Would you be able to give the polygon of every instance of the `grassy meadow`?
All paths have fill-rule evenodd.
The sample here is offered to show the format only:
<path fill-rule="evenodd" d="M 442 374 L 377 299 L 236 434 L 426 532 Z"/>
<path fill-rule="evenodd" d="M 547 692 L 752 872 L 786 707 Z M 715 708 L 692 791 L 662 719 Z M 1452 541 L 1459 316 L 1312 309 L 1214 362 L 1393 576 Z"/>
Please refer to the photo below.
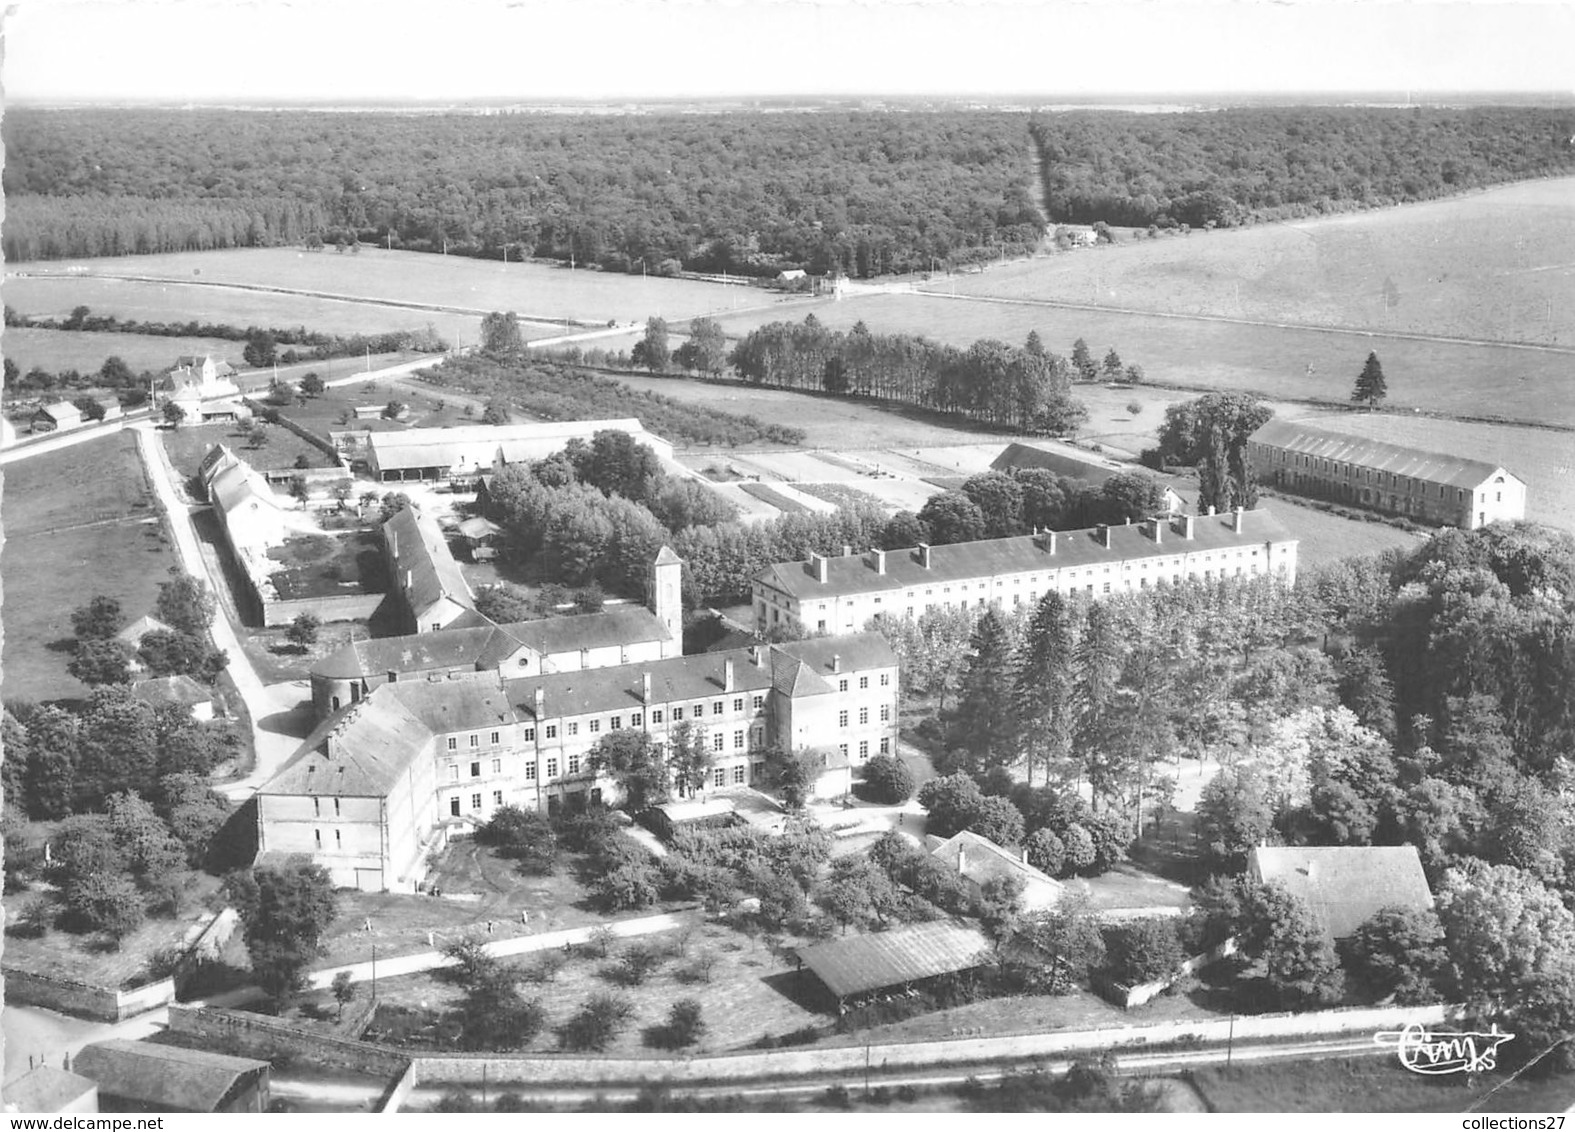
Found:
<path fill-rule="evenodd" d="M 0 564 L 5 586 L 4 681 L 0 689 L 6 699 L 44 700 L 82 696 L 88 690 L 65 671 L 71 654 L 58 646 L 73 639 L 70 612 L 98 593 L 118 598 L 128 621 L 149 613 L 175 557 L 144 478 L 131 432 L 121 432 L 7 465 L 4 478 L 6 539 Z"/>
<path fill-rule="evenodd" d="M 170 368 L 178 356 L 211 354 L 216 360 L 225 360 L 238 367 L 244 364 L 242 355 L 244 343 L 212 338 L 154 336 L 150 335 L 6 328 L 3 338 L 3 353 L 25 373 L 36 366 L 53 373 L 73 369 L 85 374 L 99 370 L 109 356 L 119 356 L 136 372 L 148 371 L 161 372 Z"/>

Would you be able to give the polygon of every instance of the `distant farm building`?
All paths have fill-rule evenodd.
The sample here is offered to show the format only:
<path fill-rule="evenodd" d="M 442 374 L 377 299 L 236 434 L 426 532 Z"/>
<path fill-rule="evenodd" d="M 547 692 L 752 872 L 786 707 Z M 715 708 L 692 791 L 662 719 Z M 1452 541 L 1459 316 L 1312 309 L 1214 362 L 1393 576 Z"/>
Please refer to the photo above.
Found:
<path fill-rule="evenodd" d="M 76 1056 L 72 1071 L 96 1083 L 104 1106 L 110 1111 L 217 1113 L 261 1113 L 269 1110 L 271 1066 L 268 1062 L 140 1041 L 113 1039 L 88 1045 Z"/>
<path fill-rule="evenodd" d="M 799 949 L 796 954 L 801 968 L 807 967 L 832 995 L 840 1009 L 881 992 L 903 992 L 942 977 L 978 968 L 990 962 L 993 950 L 987 937 L 977 928 L 954 921 L 943 920 L 901 927 L 885 932 L 856 935 Z"/>
<path fill-rule="evenodd" d="M 664 461 L 673 460 L 672 444 L 647 432 L 636 418 L 592 421 L 543 422 L 497 426 L 470 426 L 371 433 L 364 444 L 366 462 L 372 477 L 383 482 L 473 480 L 501 469 L 505 464 L 538 461 L 562 450 L 571 438 L 590 441 L 597 431 L 612 430 L 624 432 L 651 449 Z"/>
<path fill-rule="evenodd" d="M 1261 847 L 1250 851 L 1247 872 L 1254 882 L 1276 882 L 1307 903 L 1326 934 L 1336 940 L 1351 937 L 1362 924 L 1381 909 L 1392 906 L 1421 912 L 1433 908 L 1433 898 L 1415 846 Z"/>
<path fill-rule="evenodd" d="M 99 1090 L 94 1081 L 76 1074 L 46 1065 L 38 1065 L 22 1076 L 5 1084 L 3 1099 L 6 1111 L 33 1114 L 99 1113 Z"/>
<path fill-rule="evenodd" d="M 172 705 L 184 708 L 191 717 L 202 722 L 212 721 L 214 714 L 212 691 L 188 675 L 173 675 L 140 681 L 131 685 L 132 696 L 155 707 Z"/>
<path fill-rule="evenodd" d="M 35 411 L 30 421 L 30 430 L 34 433 L 64 431 L 81 427 L 84 422 L 81 410 L 68 400 L 44 406 Z"/>
<path fill-rule="evenodd" d="M 1475 530 L 1495 521 L 1524 519 L 1527 484 L 1501 466 L 1453 455 L 1426 451 L 1348 435 L 1299 422 L 1270 420 L 1250 436 L 1246 450 L 1257 482 L 1283 490 L 1411 518 L 1421 522 Z"/>
<path fill-rule="evenodd" d="M 402 598 L 413 632 L 438 631 L 449 627 L 467 613 L 474 613 L 474 597 L 435 519 L 411 505 L 395 514 L 382 526 L 393 587 Z"/>

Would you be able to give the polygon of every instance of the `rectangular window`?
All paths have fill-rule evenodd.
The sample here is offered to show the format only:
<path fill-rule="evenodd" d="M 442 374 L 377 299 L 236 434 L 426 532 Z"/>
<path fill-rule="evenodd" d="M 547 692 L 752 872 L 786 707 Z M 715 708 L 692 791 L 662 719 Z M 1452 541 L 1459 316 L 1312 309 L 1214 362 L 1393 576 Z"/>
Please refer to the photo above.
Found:
<path fill-rule="evenodd" d="M 705 712 L 703 703 L 694 703 L 691 710 L 693 718 L 699 719 L 704 717 Z"/>
<path fill-rule="evenodd" d="M 631 728 L 638 728 L 642 726 L 642 713 L 638 712 L 633 712 L 630 717 L 630 724 Z"/>
<path fill-rule="evenodd" d="M 493 791 L 493 802 L 494 806 L 499 806 L 503 805 L 503 793 L 501 790 Z"/>
<path fill-rule="evenodd" d="M 341 800 L 337 796 L 334 800 L 334 813 L 336 817 L 341 816 Z"/>
<path fill-rule="evenodd" d="M 558 775 L 558 760 L 555 758 L 548 758 L 546 765 L 546 775 L 548 779 L 555 779 Z"/>
<path fill-rule="evenodd" d="M 724 713 L 724 702 L 720 700 L 713 702 L 712 709 L 712 715 L 720 715 Z"/>
<path fill-rule="evenodd" d="M 537 764 L 533 761 L 525 765 L 524 770 L 524 777 L 526 781 L 535 781 L 537 777 Z"/>
<path fill-rule="evenodd" d="M 457 750 L 457 737 L 449 736 L 446 743 L 447 750 L 452 751 Z"/>
<path fill-rule="evenodd" d="M 714 751 L 722 751 L 724 748 L 724 735 L 720 732 L 716 732 L 712 737 L 712 745 Z"/>
<path fill-rule="evenodd" d="M 861 707 L 859 710 L 859 725 L 867 725 L 869 721 L 869 711 L 868 707 Z"/>
<path fill-rule="evenodd" d="M 661 725 L 664 721 L 664 712 L 660 709 L 656 709 L 651 712 L 651 721 L 653 725 Z"/>
<path fill-rule="evenodd" d="M 470 764 L 470 777 L 481 777 L 481 764 L 478 760 Z"/>
<path fill-rule="evenodd" d="M 322 846 L 321 830 L 314 829 L 314 838 L 316 847 L 320 849 Z"/>
<path fill-rule="evenodd" d="M 571 737 L 577 735 L 579 730 L 579 725 L 577 721 L 566 723 L 566 735 Z"/>
<path fill-rule="evenodd" d="M 457 781 L 459 776 L 457 763 L 449 763 L 447 767 L 448 773 L 448 777 L 450 781 Z"/>
<path fill-rule="evenodd" d="M 869 753 L 869 740 L 861 740 L 859 743 L 859 758 L 862 760 L 867 758 Z"/>
<path fill-rule="evenodd" d="M 890 680 L 890 673 L 882 673 L 880 676 L 880 686 L 884 687 L 889 686 Z"/>
<path fill-rule="evenodd" d="M 545 737 L 550 740 L 557 738 L 558 726 L 554 724 L 552 725 L 547 725 L 545 729 Z M 534 740 L 534 728 L 526 728 L 526 740 L 530 741 Z"/>
<path fill-rule="evenodd" d="M 490 733 L 489 741 L 490 745 L 498 745 L 500 742 L 500 732 L 494 731 Z"/>
<path fill-rule="evenodd" d="M 479 734 L 472 734 L 468 736 L 468 745 L 472 748 L 477 748 L 480 744 L 480 739 Z"/>
<path fill-rule="evenodd" d="M 610 718 L 610 730 L 622 730 L 622 717 L 618 715 L 615 715 Z"/>
<path fill-rule="evenodd" d="M 733 780 L 734 784 L 741 785 L 745 784 L 747 780 L 747 768 L 743 765 L 739 765 L 733 768 Z"/>
<path fill-rule="evenodd" d="M 849 724 L 849 712 L 845 710 L 840 712 L 839 711 L 838 726 L 845 729 Z"/>
<path fill-rule="evenodd" d="M 838 691 L 845 694 L 849 689 L 849 681 L 845 678 L 839 680 L 838 687 Z"/>
<path fill-rule="evenodd" d="M 674 723 L 681 722 L 684 718 L 684 708 L 680 706 L 675 706 L 672 710 L 672 716 Z"/>
<path fill-rule="evenodd" d="M 849 749 L 848 744 L 844 743 L 839 745 L 839 752 L 843 759 L 847 758 Z"/>
<path fill-rule="evenodd" d="M 480 810 L 482 806 L 483 795 L 479 793 L 473 793 L 471 796 L 471 810 Z"/>
<path fill-rule="evenodd" d="M 889 722 L 890 718 L 891 708 L 889 704 L 883 704 L 880 708 L 880 718 L 881 722 Z"/>
<path fill-rule="evenodd" d="M 879 746 L 879 750 L 882 755 L 890 754 L 890 741 L 889 737 L 884 737 L 880 739 Z"/>
<path fill-rule="evenodd" d="M 744 709 L 744 700 L 741 696 L 733 700 L 732 710 L 735 712 L 742 712 Z"/>
<path fill-rule="evenodd" d="M 574 775 L 580 773 L 581 760 L 579 755 L 572 755 L 568 757 L 567 763 L 568 773 Z"/>
<path fill-rule="evenodd" d="M 752 706 L 754 710 L 762 710 L 764 703 L 764 695 L 755 695 L 752 699 Z"/>
<path fill-rule="evenodd" d="M 336 849 L 342 846 L 342 836 L 340 830 L 336 829 L 334 833 Z"/>
<path fill-rule="evenodd" d="M 314 797 L 312 800 L 314 808 L 314 816 L 321 816 L 321 806 L 319 798 Z"/>
<path fill-rule="evenodd" d="M 716 787 L 724 787 L 726 784 L 726 772 L 724 768 L 716 768 L 713 777 L 713 782 Z"/>
<path fill-rule="evenodd" d="M 859 679 L 859 688 L 866 691 L 869 687 L 869 680 L 868 676 L 861 676 Z"/>
<path fill-rule="evenodd" d="M 742 749 L 745 745 L 745 739 L 746 733 L 742 730 L 738 730 L 733 733 L 733 745 L 734 749 Z"/>
<path fill-rule="evenodd" d="M 535 740 L 535 728 L 532 726 L 528 726 L 523 729 L 524 742 L 532 742 Z M 549 725 L 547 729 L 547 738 L 555 737 L 555 727 Z"/>
<path fill-rule="evenodd" d="M 596 734 L 600 732 L 600 727 L 601 721 L 598 719 L 591 719 L 588 724 L 588 729 L 591 734 Z"/>

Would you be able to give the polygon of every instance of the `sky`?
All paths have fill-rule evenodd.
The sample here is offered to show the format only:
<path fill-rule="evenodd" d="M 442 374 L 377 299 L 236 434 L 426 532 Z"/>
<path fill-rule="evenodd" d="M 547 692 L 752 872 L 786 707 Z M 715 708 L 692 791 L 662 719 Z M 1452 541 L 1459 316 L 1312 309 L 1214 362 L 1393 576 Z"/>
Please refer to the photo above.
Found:
<path fill-rule="evenodd" d="M 224 102 L 309 99 L 332 101 L 514 99 L 521 101 L 840 94 L 1047 95 L 1345 92 L 1570 91 L 1575 87 L 1575 0 L 1283 0 L 951 0 L 379 0 L 16 0 L 7 12 L 2 78 L 7 100 Z"/>

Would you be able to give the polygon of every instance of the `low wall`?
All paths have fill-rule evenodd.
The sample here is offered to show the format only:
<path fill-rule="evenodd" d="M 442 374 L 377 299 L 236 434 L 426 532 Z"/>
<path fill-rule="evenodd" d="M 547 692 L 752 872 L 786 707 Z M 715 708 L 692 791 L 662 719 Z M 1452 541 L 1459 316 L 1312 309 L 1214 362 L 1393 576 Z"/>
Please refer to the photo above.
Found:
<path fill-rule="evenodd" d="M 1205 966 L 1236 953 L 1237 949 L 1236 937 L 1231 937 L 1208 951 L 1185 960 L 1170 977 L 1132 986 L 1108 982 L 1098 988 L 1114 1003 L 1128 1009 L 1145 1004 L 1162 993 L 1178 979 L 1195 973 Z"/>
<path fill-rule="evenodd" d="M 89 1019 L 115 1022 L 175 1002 L 176 990 L 173 979 L 165 979 L 129 990 L 118 991 L 61 977 L 44 975 L 6 968 L 4 972 L 5 1000 L 13 1004 L 38 1006 Z"/>
<path fill-rule="evenodd" d="M 369 620 L 388 595 L 384 593 L 366 594 L 358 593 L 313 598 L 283 599 L 262 599 L 263 620 L 266 627 L 288 626 L 302 613 L 311 613 L 323 623 Z"/>
<path fill-rule="evenodd" d="M 221 950 L 233 935 L 239 923 L 238 912 L 232 907 L 226 906 L 198 929 L 193 938 L 183 941 L 188 959 L 217 959 Z"/>
<path fill-rule="evenodd" d="M 399 1051 L 388 1047 L 321 1034 L 256 1014 L 212 1008 L 170 1006 L 168 1027 L 171 1031 L 199 1040 L 203 1048 L 234 1055 L 271 1060 L 278 1058 L 302 1058 L 315 1065 L 361 1073 L 392 1076 L 406 1072 L 410 1059 Z"/>
<path fill-rule="evenodd" d="M 417 1055 L 412 1061 L 423 1084 L 506 1084 L 607 1086 L 650 1083 L 763 1082 L 837 1074 L 862 1074 L 869 1065 L 881 1071 L 1061 1058 L 1087 1051 L 1137 1049 L 1174 1043 L 1198 1044 L 1323 1034 L 1366 1033 L 1398 1029 L 1409 1023 L 1435 1024 L 1446 1020 L 1445 1006 L 1409 1008 L 1362 1008 L 1311 1013 L 1240 1016 L 1231 1019 L 1180 1021 L 1146 1026 L 917 1043 L 797 1050 L 709 1057 L 644 1059 Z"/>
<path fill-rule="evenodd" d="M 401 1074 L 395 1079 L 374 1108 L 374 1112 L 386 1114 L 399 1112 L 418 1082 L 418 1075 L 415 1063 L 411 1062 L 406 1066 Z"/>
<path fill-rule="evenodd" d="M 323 452 L 338 465 L 340 456 L 327 438 L 311 431 L 290 419 L 286 414 L 289 406 L 272 406 L 263 401 L 247 396 L 243 401 L 260 418 L 266 413 L 278 414 L 276 422 Z"/>

